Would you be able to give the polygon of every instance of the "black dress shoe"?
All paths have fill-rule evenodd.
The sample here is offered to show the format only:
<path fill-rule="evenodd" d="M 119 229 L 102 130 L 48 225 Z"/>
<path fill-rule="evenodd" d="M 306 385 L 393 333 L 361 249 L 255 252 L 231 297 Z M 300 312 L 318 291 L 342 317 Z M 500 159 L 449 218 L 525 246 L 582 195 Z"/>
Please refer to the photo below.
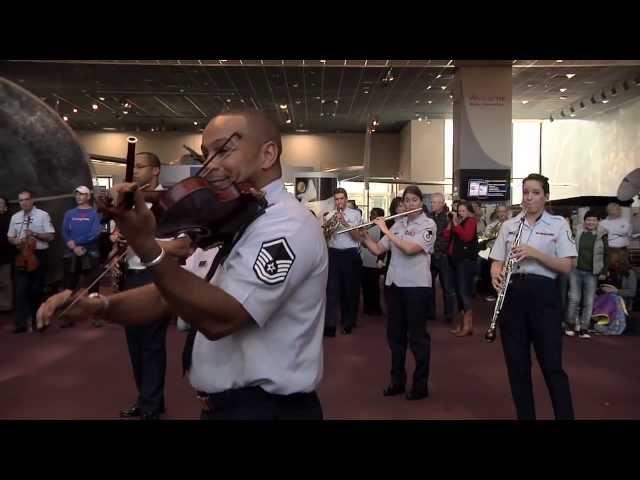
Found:
<path fill-rule="evenodd" d="M 336 327 L 325 327 L 324 332 L 324 336 L 327 337 L 335 337 L 336 335 Z"/>
<path fill-rule="evenodd" d="M 346 335 L 350 335 L 352 332 L 353 327 L 344 327 L 342 331 L 342 333 Z"/>
<path fill-rule="evenodd" d="M 141 417 L 143 412 L 142 412 L 138 406 L 134 406 L 127 409 L 124 409 L 120 411 L 120 417 L 126 418 L 137 417 Z"/>
<path fill-rule="evenodd" d="M 418 400 L 426 398 L 429 396 L 428 390 L 413 390 L 407 394 L 406 397 L 407 400 Z"/>
<path fill-rule="evenodd" d="M 141 416 L 141 420 L 159 420 L 160 418 L 160 412 L 156 411 L 151 412 L 147 411 L 148 412 L 143 412 Z"/>
<path fill-rule="evenodd" d="M 386 387 L 383 391 L 383 395 L 386 396 L 392 396 L 404 393 L 405 391 L 405 386 L 403 385 L 393 385 L 393 384 Z"/>

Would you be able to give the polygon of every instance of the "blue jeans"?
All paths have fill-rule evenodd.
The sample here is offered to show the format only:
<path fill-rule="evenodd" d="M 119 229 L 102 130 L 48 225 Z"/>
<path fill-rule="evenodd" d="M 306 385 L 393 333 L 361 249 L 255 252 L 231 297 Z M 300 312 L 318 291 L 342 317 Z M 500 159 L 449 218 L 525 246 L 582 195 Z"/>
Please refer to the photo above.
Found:
<path fill-rule="evenodd" d="M 458 306 L 461 311 L 471 311 L 473 298 L 475 290 L 476 261 L 468 259 L 458 259 L 451 257 L 451 263 L 454 274 L 456 292 L 458 299 Z"/>
<path fill-rule="evenodd" d="M 597 276 L 590 272 L 577 269 L 575 269 L 570 273 L 569 282 L 569 291 L 567 311 L 567 323 L 571 326 L 575 325 L 577 330 L 589 330 L 597 285 Z M 582 304 L 581 314 L 578 322 L 578 310 Z"/>

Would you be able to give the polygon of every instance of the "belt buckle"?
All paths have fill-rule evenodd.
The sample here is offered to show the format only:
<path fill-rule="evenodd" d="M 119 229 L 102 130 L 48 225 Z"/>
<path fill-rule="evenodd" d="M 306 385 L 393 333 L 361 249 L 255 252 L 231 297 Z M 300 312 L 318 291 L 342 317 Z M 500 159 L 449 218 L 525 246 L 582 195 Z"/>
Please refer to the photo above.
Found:
<path fill-rule="evenodd" d="M 200 395 L 200 394 L 195 397 L 200 401 L 203 411 L 210 413 L 213 409 L 209 401 L 208 395 Z"/>

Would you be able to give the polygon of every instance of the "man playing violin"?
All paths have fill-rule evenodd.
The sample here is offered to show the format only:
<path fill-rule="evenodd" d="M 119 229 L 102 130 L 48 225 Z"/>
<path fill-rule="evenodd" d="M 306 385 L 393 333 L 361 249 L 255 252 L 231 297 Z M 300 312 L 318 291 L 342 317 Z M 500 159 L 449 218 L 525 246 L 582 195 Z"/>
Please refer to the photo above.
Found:
<path fill-rule="evenodd" d="M 187 344 L 183 356 L 184 366 L 203 408 L 202 419 L 322 419 L 322 410 L 315 389 L 321 380 L 323 364 L 322 342 L 328 262 L 322 231 L 307 209 L 285 190 L 280 159 L 282 146 L 279 130 L 268 117 L 257 111 L 224 112 L 212 119 L 203 133 L 202 151 L 208 164 L 206 175 L 212 186 L 222 189 L 241 182 L 251 182 L 256 195 L 266 198 L 268 207 L 235 238 L 230 248 L 225 244 L 216 260 L 219 264 L 209 282 L 179 266 L 178 262 L 165 255 L 161 243 L 155 240 L 156 221 L 134 184 L 121 184 L 114 188 L 116 206 L 121 203 L 125 192 L 135 191 L 135 208 L 115 215 L 119 229 L 152 274 L 153 283 L 106 298 L 102 297 L 84 298 L 68 313 L 79 318 L 98 315 L 111 321 L 129 325 L 141 325 L 158 320 L 171 311 L 191 325 L 196 333 Z M 45 326 L 71 293 L 63 291 L 43 305 L 38 313 L 39 325 Z"/>
<path fill-rule="evenodd" d="M 30 253 L 35 255 L 37 267 L 33 270 L 19 267 L 15 268 L 16 298 L 15 334 L 28 332 L 30 321 L 35 331 L 36 311 L 40 305 L 46 284 L 49 243 L 54 239 L 55 230 L 48 213 L 35 207 L 32 193 L 26 189 L 19 193 L 18 198 L 21 210 L 12 216 L 7 234 L 9 242 L 17 246 L 19 254 L 26 249 L 28 240 L 35 241 L 35 251 Z"/>

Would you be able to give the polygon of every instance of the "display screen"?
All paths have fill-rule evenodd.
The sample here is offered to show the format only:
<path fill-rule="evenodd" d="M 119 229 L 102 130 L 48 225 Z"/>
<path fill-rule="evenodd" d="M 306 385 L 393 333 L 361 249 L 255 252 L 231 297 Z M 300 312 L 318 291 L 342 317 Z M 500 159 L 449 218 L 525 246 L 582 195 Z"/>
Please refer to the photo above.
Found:
<path fill-rule="evenodd" d="M 500 201 L 508 199 L 508 192 L 509 184 L 507 179 L 485 179 L 471 178 L 468 180 L 467 199 L 479 199 Z"/>

